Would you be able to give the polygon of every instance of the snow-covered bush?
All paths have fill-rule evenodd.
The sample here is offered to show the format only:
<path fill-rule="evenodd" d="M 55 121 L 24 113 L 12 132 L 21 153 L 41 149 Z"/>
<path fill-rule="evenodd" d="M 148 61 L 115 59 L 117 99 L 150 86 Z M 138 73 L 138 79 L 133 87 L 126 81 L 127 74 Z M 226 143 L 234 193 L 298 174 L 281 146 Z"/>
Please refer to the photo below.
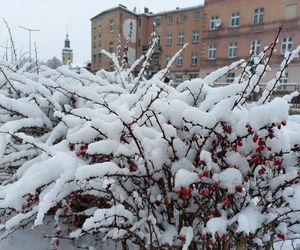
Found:
<path fill-rule="evenodd" d="M 27 65 L 20 69 L 5 62 L 0 62 L 0 166 L 1 170 L 0 205 L 2 238 L 25 226 L 41 227 L 45 221 L 53 220 L 54 234 L 44 236 L 52 238 L 53 248 L 59 248 L 61 239 L 79 239 L 86 245 L 99 245 L 114 242 L 124 249 L 140 248 L 163 249 L 205 249 L 210 247 L 216 249 L 270 249 L 275 242 L 300 238 L 300 187 L 299 183 L 300 119 L 296 116 L 289 116 L 289 102 L 297 93 L 281 98 L 270 98 L 284 73 L 288 63 L 299 54 L 300 48 L 287 54 L 275 78 L 269 82 L 259 102 L 249 102 L 249 97 L 259 90 L 262 76 L 269 71 L 268 61 L 277 43 L 273 43 L 259 57 L 247 62 L 242 60 L 210 74 L 204 79 L 196 79 L 182 83 L 176 88 L 165 84 L 163 80 L 177 54 L 166 68 L 147 80 L 143 76 L 151 55 L 151 50 L 130 69 L 120 67 L 116 58 L 108 53 L 117 68 L 115 72 L 100 71 L 95 75 L 83 70 L 79 75 L 64 67 L 53 70 L 43 66 L 37 70 Z M 223 87 L 213 87 L 215 81 L 230 70 L 241 68 L 241 75 L 233 84 Z M 131 73 L 138 64 L 143 64 L 140 72 L 135 78 Z"/>

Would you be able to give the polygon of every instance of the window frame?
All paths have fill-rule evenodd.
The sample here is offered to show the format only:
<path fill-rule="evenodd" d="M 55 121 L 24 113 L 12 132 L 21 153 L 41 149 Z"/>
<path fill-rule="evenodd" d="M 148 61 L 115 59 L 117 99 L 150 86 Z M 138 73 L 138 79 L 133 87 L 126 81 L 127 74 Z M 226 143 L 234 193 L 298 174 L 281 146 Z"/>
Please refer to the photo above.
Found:
<path fill-rule="evenodd" d="M 239 27 L 240 25 L 240 12 L 239 11 L 231 13 L 230 23 L 230 27 L 233 28 Z"/>
<path fill-rule="evenodd" d="M 281 54 L 284 55 L 285 55 L 285 54 L 288 50 L 290 53 L 293 49 L 293 37 L 291 36 L 287 36 L 289 37 L 284 37 L 282 38 L 281 47 Z M 291 39 L 291 41 L 287 40 L 290 39 Z M 286 41 L 283 40 L 287 39 L 286 40 Z"/>
<path fill-rule="evenodd" d="M 185 41 L 184 32 L 178 32 L 178 41 L 177 39 L 178 44 L 184 44 Z"/>
<path fill-rule="evenodd" d="M 211 16 L 209 26 L 211 31 L 212 30 L 217 30 L 218 28 L 216 25 L 216 23 L 219 19 L 220 21 L 219 16 L 214 15 L 216 16 Z"/>
<path fill-rule="evenodd" d="M 216 60 L 216 52 L 217 48 L 216 44 L 209 44 L 208 47 L 208 60 Z M 211 56 L 212 55 L 214 56 Z"/>
<path fill-rule="evenodd" d="M 194 21 L 199 21 L 200 19 L 200 11 L 198 10 L 197 9 L 194 13 Z"/>
<path fill-rule="evenodd" d="M 184 22 L 184 18 L 185 20 L 184 15 L 185 14 L 180 14 L 178 17 L 178 24 L 183 24 Z"/>
<path fill-rule="evenodd" d="M 172 15 L 168 15 L 167 18 L 167 23 L 168 25 L 172 25 L 173 23 L 173 16 Z"/>
<path fill-rule="evenodd" d="M 259 39 L 255 39 L 254 41 L 253 39 L 250 43 L 250 49 L 254 51 L 253 56 L 257 56 L 255 57 L 259 56 L 261 47 L 261 44 Z"/>
<path fill-rule="evenodd" d="M 114 28 L 115 24 L 114 26 L 114 21 L 112 18 L 109 23 L 109 32 L 114 32 Z"/>
<path fill-rule="evenodd" d="M 173 44 L 173 34 L 172 33 L 168 33 L 166 37 L 166 46 L 172 46 Z"/>
<path fill-rule="evenodd" d="M 194 44 L 199 43 L 200 39 L 200 34 L 199 30 L 193 30 L 192 33 L 192 43 Z"/>
<path fill-rule="evenodd" d="M 183 66 L 183 55 L 181 52 L 178 57 L 176 59 L 176 66 L 181 66 L 179 67 Z"/>
<path fill-rule="evenodd" d="M 231 41 L 228 45 L 228 58 L 236 58 L 237 56 L 237 44 L 238 46 L 237 42 L 233 41 Z"/>
<path fill-rule="evenodd" d="M 235 77 L 235 72 L 228 72 L 226 76 L 226 83 L 229 84 L 233 83 L 235 79 L 236 75 Z"/>
<path fill-rule="evenodd" d="M 265 9 L 262 7 L 258 8 L 256 8 L 254 9 L 253 20 L 253 24 L 256 25 L 261 24 L 265 21 L 264 20 Z"/>
<path fill-rule="evenodd" d="M 191 64 L 192 66 L 196 66 L 198 63 L 198 54 L 196 52 L 192 52 L 191 57 Z"/>

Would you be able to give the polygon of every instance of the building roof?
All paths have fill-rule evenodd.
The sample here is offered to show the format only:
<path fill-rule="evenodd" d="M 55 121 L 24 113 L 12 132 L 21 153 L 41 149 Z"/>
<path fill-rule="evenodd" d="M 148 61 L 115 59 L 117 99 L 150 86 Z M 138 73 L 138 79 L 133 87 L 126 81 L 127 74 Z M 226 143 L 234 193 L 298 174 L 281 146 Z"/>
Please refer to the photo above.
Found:
<path fill-rule="evenodd" d="M 132 11 L 128 10 L 126 6 L 119 4 L 118 6 L 108 9 L 98 14 L 90 19 L 91 21 L 101 16 L 102 15 L 106 14 L 110 12 L 112 12 L 118 10 L 123 10 L 135 15 L 139 15 L 138 14 Z"/>
<path fill-rule="evenodd" d="M 191 7 L 179 8 L 178 7 L 174 10 L 169 10 L 163 11 L 156 13 L 151 14 L 151 16 L 164 15 L 164 14 L 175 13 L 180 12 L 187 11 L 195 9 L 204 7 L 203 3 L 202 5 L 190 6 Z"/>
<path fill-rule="evenodd" d="M 168 10 L 155 13 L 150 12 L 148 13 L 138 13 L 128 10 L 126 6 L 120 4 L 120 5 L 106 10 L 93 17 L 90 19 L 91 21 L 99 17 L 100 16 L 105 14 L 111 12 L 118 10 L 123 10 L 135 15 L 139 16 L 140 15 L 153 16 L 157 16 L 172 13 L 182 12 L 204 7 L 204 5 L 203 4 L 199 5 L 182 8 L 177 8 L 172 10 Z"/>

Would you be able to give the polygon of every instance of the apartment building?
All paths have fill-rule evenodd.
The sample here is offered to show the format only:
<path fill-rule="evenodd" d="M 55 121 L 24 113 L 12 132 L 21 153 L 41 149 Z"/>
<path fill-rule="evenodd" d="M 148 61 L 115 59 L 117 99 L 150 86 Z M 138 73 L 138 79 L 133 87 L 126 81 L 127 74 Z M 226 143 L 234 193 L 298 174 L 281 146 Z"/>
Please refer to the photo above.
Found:
<path fill-rule="evenodd" d="M 96 71 L 102 68 L 108 70 L 112 70 L 112 65 L 111 60 L 100 53 L 102 49 L 112 53 L 117 53 L 117 50 L 124 49 L 126 43 L 128 42 L 128 46 L 129 48 L 128 52 L 129 64 L 133 63 L 136 59 L 137 41 L 137 15 L 133 12 L 129 11 L 125 6 L 119 4 L 119 6 L 105 11 L 96 16 L 91 19 L 91 24 L 92 58 L 92 63 L 91 70 L 95 72 Z M 117 48 L 120 43 L 122 48 Z M 131 31 L 131 36 L 129 36 Z"/>
<path fill-rule="evenodd" d="M 253 50 L 255 56 L 259 54 L 265 46 L 269 45 L 274 39 L 280 26 L 284 25 L 279 37 L 279 43 L 277 47 L 277 52 L 272 56 L 271 65 L 275 69 L 278 67 L 286 51 L 290 51 L 296 48 L 300 43 L 300 0 L 205 0 L 205 5 L 202 22 L 202 47 L 200 76 L 204 76 L 222 66 L 227 65 L 239 59 L 249 57 L 249 51 Z M 299 76 L 300 62 L 297 58 L 289 68 L 286 76 L 282 81 L 293 83 L 299 82 Z M 219 80 L 228 83 L 233 81 L 236 74 L 234 71 L 229 73 L 227 77 Z"/>
<path fill-rule="evenodd" d="M 109 59 L 100 54 L 101 49 L 121 54 L 127 46 L 127 57 L 129 65 L 146 52 L 151 41 L 151 34 L 154 30 L 160 39 L 155 49 L 151 63 L 148 70 L 150 75 L 165 67 L 169 60 L 186 42 L 190 44 L 177 59 L 172 68 L 172 73 L 168 76 L 176 82 L 179 82 L 199 76 L 203 77 L 218 68 L 229 64 L 242 58 L 248 58 L 250 49 L 254 51 L 254 56 L 258 55 L 263 49 L 273 41 L 280 25 L 284 26 L 279 38 L 278 52 L 272 57 L 271 64 L 275 69 L 279 65 L 283 58 L 284 53 L 293 49 L 300 44 L 300 0 L 205 0 L 205 5 L 183 8 L 157 13 L 151 13 L 146 7 L 143 13 L 138 13 L 128 10 L 125 6 L 121 5 L 103 12 L 91 19 L 92 27 L 92 70 L 96 71 L 102 68 L 110 70 L 112 66 Z M 289 68 L 287 75 L 282 81 L 289 82 L 298 82 L 297 72 L 300 68 L 300 62 L 297 58 Z M 229 83 L 233 81 L 237 73 L 233 71 L 219 81 Z M 119 39 L 122 48 L 117 48 Z"/>
<path fill-rule="evenodd" d="M 102 68 L 109 70 L 112 66 L 110 60 L 100 53 L 101 49 L 116 53 L 123 54 L 125 47 L 129 65 L 147 51 L 151 42 L 151 35 L 154 31 L 159 36 L 159 40 L 155 48 L 150 66 L 148 71 L 150 75 L 165 67 L 175 53 L 186 43 L 190 44 L 178 58 L 172 69 L 172 73 L 168 76 L 177 81 L 198 77 L 200 69 L 200 64 L 199 60 L 201 51 L 201 22 L 203 7 L 201 5 L 188 8 L 176 9 L 172 11 L 168 11 L 152 14 L 146 7 L 143 13 L 139 14 L 129 10 L 124 5 L 119 6 L 105 11 L 96 16 L 91 19 L 92 27 L 92 70 L 96 71 Z M 119 43 L 122 48 L 117 48 Z"/>

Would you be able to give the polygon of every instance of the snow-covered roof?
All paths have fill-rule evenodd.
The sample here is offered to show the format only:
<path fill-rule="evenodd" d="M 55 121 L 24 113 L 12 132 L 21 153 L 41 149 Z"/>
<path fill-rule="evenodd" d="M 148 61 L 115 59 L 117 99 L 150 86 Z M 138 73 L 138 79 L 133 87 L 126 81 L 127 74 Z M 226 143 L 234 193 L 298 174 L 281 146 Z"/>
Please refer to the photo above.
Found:
<path fill-rule="evenodd" d="M 91 21 L 99 17 L 100 16 L 105 14 L 111 12 L 122 9 L 123 10 L 135 15 L 139 15 L 138 14 L 132 11 L 128 10 L 126 6 L 119 4 L 118 6 L 108 9 L 98 14 L 90 19 Z"/>
<path fill-rule="evenodd" d="M 151 16 L 163 15 L 164 14 L 173 13 L 187 11 L 195 9 L 204 7 L 204 5 L 197 5 L 195 6 L 188 7 L 182 8 L 177 8 L 174 10 L 169 10 L 163 11 L 156 13 L 151 14 Z"/>
<path fill-rule="evenodd" d="M 155 13 L 150 12 L 148 13 L 142 12 L 144 13 L 138 13 L 128 10 L 126 6 L 122 5 L 117 6 L 106 10 L 93 17 L 90 19 L 91 21 L 99 17 L 100 16 L 110 12 L 116 11 L 121 9 L 130 13 L 137 16 L 143 15 L 150 16 L 157 16 L 170 13 L 175 13 L 180 12 L 187 11 L 195 9 L 204 7 L 204 5 L 202 4 L 200 5 L 193 6 L 182 8 L 177 8 L 172 10 L 168 10 Z"/>

